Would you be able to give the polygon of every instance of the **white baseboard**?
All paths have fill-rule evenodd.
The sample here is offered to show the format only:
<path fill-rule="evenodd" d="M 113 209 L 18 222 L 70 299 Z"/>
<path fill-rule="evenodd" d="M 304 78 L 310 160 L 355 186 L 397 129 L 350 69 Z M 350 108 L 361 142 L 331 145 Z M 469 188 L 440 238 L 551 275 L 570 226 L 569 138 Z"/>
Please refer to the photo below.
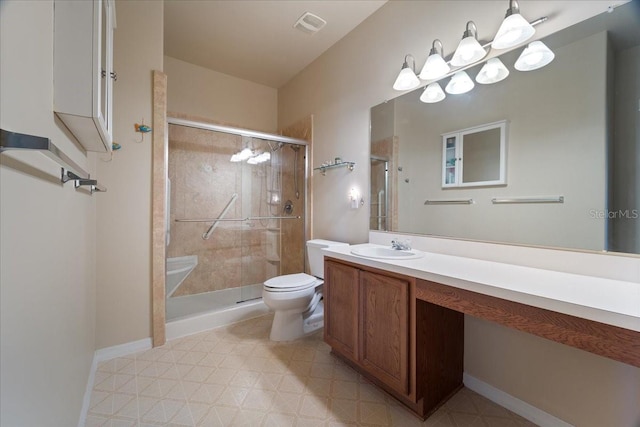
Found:
<path fill-rule="evenodd" d="M 146 338 L 140 340 L 114 346 L 98 349 L 95 354 L 95 358 L 100 362 L 142 351 L 148 350 L 152 348 L 152 342 L 151 338 Z"/>
<path fill-rule="evenodd" d="M 466 387 L 473 391 L 528 420 L 542 427 L 572 427 L 574 426 L 550 414 L 496 388 L 464 372 L 463 377 L 463 382 Z"/>
<path fill-rule="evenodd" d="M 91 395 L 95 380 L 95 375 L 97 368 L 98 361 L 94 352 L 94 355 L 87 382 L 82 406 L 79 420 L 78 427 L 85 427 L 86 423 L 86 420 L 90 403 Z"/>
<path fill-rule="evenodd" d="M 152 344 L 151 338 L 144 339 L 120 345 L 109 347 L 97 350 L 94 355 L 88 378 L 78 425 L 78 427 L 85 427 L 92 392 L 95 380 L 95 376 L 98 363 L 104 361 L 142 351 L 150 349 Z"/>

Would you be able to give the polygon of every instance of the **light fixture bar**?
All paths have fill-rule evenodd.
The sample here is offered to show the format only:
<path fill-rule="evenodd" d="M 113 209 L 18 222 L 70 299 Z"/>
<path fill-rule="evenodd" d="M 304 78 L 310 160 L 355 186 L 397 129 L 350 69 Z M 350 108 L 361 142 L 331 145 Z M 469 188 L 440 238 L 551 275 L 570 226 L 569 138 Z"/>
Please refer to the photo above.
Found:
<path fill-rule="evenodd" d="M 459 71 L 463 71 L 476 65 L 478 62 L 467 65 L 458 67 L 453 66 L 450 71 L 450 72 L 438 78 L 437 80 L 452 76 L 454 74 Z M 536 26 L 547 21 L 549 18 L 545 16 L 530 22 L 531 25 L 535 27 Z M 482 45 L 482 48 L 485 49 L 488 47 L 490 47 L 494 40 L 492 40 Z M 452 65 L 450 60 L 445 62 L 448 65 Z"/>

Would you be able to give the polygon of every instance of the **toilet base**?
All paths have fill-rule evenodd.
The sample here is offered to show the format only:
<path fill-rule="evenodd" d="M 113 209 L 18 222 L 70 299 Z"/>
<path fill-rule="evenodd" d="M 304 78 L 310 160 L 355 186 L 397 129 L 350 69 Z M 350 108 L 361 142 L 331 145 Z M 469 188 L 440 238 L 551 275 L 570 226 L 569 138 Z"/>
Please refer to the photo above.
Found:
<path fill-rule="evenodd" d="M 320 301 L 313 312 L 305 316 L 303 313 L 292 311 L 277 311 L 275 312 L 270 334 L 270 341 L 292 341 L 314 332 L 323 327 L 324 317 L 324 311 L 323 302 Z"/>

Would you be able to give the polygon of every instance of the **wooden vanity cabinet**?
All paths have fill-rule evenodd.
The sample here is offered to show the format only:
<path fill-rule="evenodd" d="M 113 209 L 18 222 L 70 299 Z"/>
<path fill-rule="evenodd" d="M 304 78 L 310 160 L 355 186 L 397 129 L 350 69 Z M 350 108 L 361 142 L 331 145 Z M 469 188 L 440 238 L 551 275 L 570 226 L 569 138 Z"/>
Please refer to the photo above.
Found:
<path fill-rule="evenodd" d="M 324 339 L 332 347 L 332 351 L 397 399 L 423 419 L 434 411 L 462 386 L 464 314 L 415 299 L 416 279 L 326 257 L 325 264 L 324 301 L 325 319 Z"/>
<path fill-rule="evenodd" d="M 406 280 L 390 277 L 366 271 L 359 271 L 359 281 L 360 303 L 359 307 L 360 317 L 360 330 L 359 341 L 360 356 L 359 361 L 363 368 L 390 387 L 404 395 L 410 395 L 408 376 L 409 372 L 409 290 L 410 282 Z"/>
<path fill-rule="evenodd" d="M 325 261 L 325 284 L 323 288 L 323 298 L 325 310 L 324 321 L 324 339 L 332 348 L 336 352 L 356 363 L 358 359 L 358 323 L 359 289 L 358 285 L 359 271 L 351 266 L 335 262 Z"/>

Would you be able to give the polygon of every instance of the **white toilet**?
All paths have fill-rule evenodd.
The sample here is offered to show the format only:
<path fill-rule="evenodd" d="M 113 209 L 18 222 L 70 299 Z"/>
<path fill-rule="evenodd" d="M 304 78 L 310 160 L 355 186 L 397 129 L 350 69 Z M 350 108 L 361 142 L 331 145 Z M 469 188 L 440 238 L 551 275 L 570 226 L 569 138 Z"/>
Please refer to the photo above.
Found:
<path fill-rule="evenodd" d="M 322 300 L 322 289 L 324 274 L 324 255 L 321 249 L 333 246 L 348 246 L 347 243 L 336 242 L 325 240 L 311 240 L 306 243 L 311 275 L 303 273 L 292 274 L 274 277 L 266 281 L 263 286 L 263 302 L 275 313 L 270 335 L 271 341 L 287 341 L 294 340 L 317 330 L 323 326 L 323 319 L 324 313 Z"/>

